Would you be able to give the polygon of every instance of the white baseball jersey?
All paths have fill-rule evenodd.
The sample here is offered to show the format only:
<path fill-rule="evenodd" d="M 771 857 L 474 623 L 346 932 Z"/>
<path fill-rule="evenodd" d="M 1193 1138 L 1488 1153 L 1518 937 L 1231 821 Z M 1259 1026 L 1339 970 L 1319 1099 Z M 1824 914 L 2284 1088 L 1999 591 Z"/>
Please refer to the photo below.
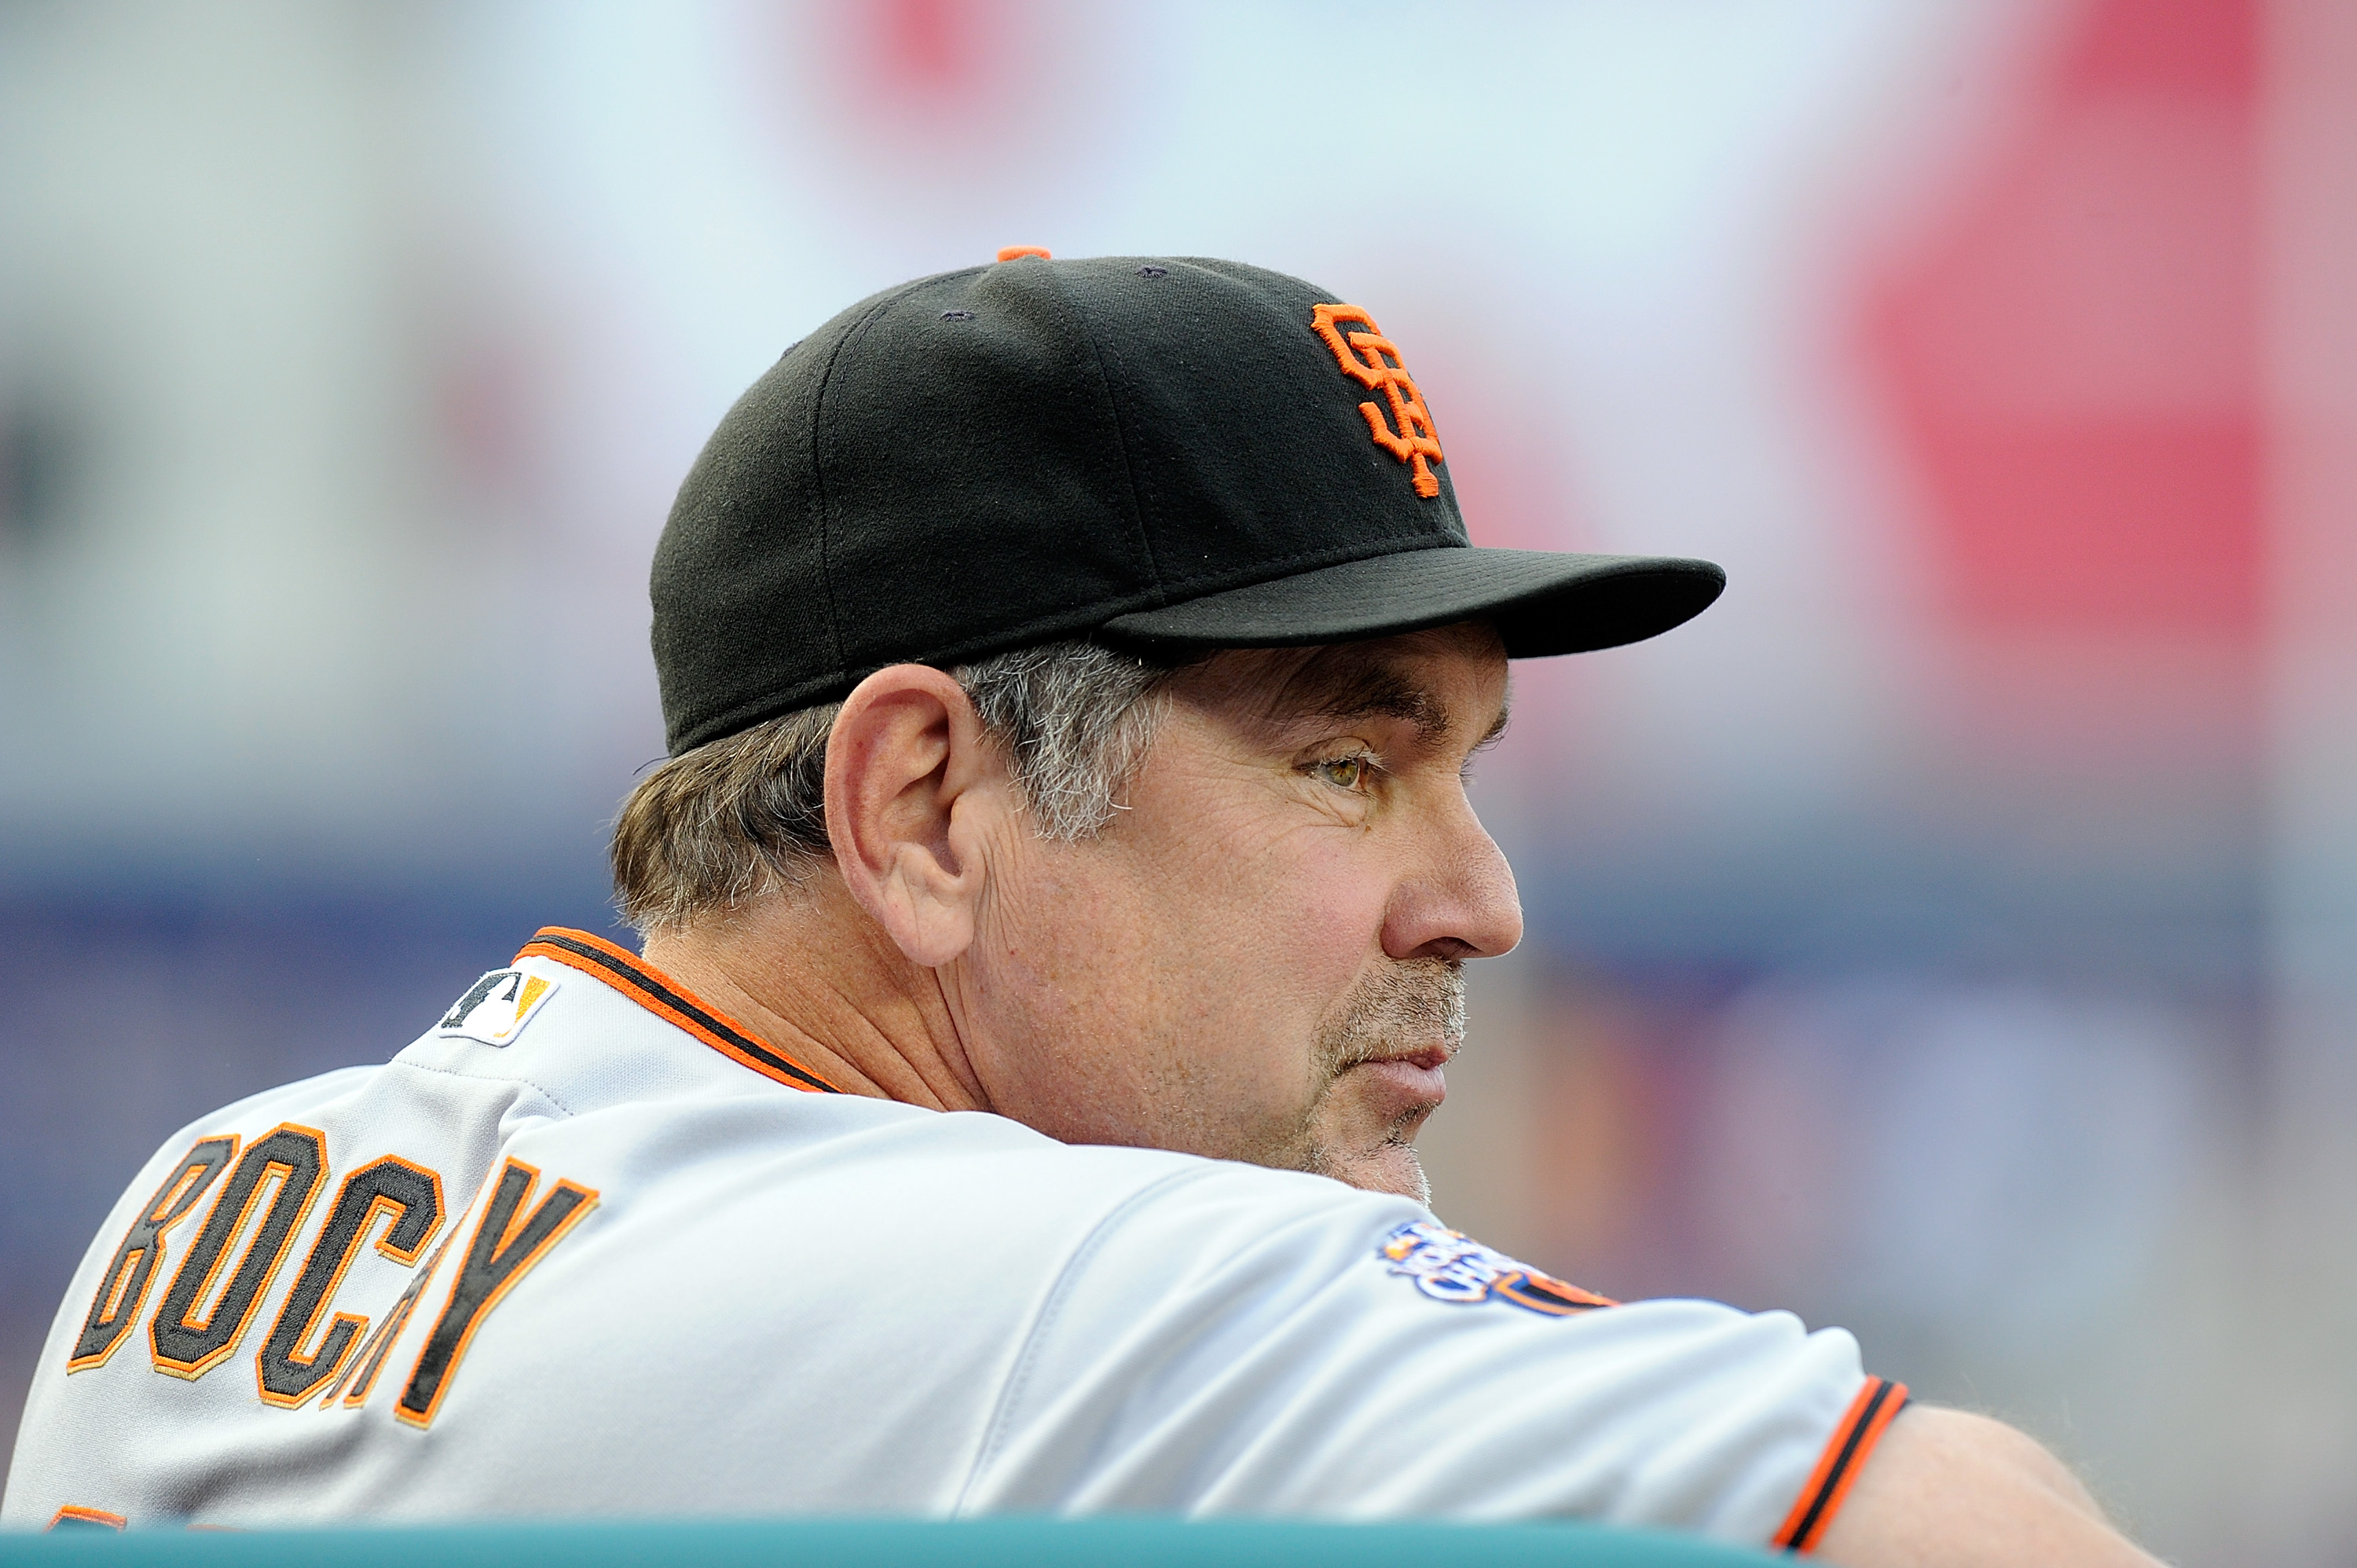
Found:
<path fill-rule="evenodd" d="M 1154 1150 L 1063 1145 L 1009 1120 L 840 1094 L 628 951 L 586 933 L 547 929 L 388 1064 L 340 1070 L 242 1100 L 176 1134 L 137 1176 L 76 1273 L 36 1371 L 0 1520 L 249 1524 L 494 1516 L 1141 1511 L 1493 1520 L 1560 1516 L 1687 1529 L 1742 1543 L 1813 1544 L 1905 1391 L 1863 1374 L 1849 1335 L 1694 1300 L 1611 1304 L 1449 1231 L 1417 1204 L 1318 1177 Z"/>

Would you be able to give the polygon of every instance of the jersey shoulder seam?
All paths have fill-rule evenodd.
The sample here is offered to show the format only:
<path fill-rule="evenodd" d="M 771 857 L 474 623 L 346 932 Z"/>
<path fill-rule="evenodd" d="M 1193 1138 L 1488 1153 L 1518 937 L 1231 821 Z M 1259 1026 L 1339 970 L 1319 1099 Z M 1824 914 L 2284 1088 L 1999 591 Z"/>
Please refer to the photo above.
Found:
<path fill-rule="evenodd" d="M 436 1073 L 468 1081 L 487 1083 L 517 1083 L 539 1092 L 565 1119 L 572 1119 L 577 1114 L 552 1091 L 537 1081 L 513 1074 L 480 1075 L 459 1071 L 453 1069 L 402 1059 L 397 1056 L 385 1064 L 417 1071 Z"/>
<path fill-rule="evenodd" d="M 1205 1168 L 1187 1167 L 1168 1173 L 1135 1191 L 1102 1217 L 1066 1259 L 1028 1332 L 1003 1386 L 951 1509 L 951 1517 L 964 1517 L 968 1497 L 1006 1436 L 1006 1426 L 1035 1367 L 1047 1334 L 1060 1313 L 1078 1271 L 1100 1250 L 1113 1230 L 1135 1209 L 1162 1194 L 1166 1188 L 1205 1177 Z"/>

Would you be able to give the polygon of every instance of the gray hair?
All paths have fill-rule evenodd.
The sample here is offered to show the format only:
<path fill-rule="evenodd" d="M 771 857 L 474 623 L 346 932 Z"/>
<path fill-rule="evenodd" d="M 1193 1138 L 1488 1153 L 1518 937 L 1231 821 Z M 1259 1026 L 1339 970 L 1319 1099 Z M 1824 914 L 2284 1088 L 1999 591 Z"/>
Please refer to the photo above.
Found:
<path fill-rule="evenodd" d="M 615 822 L 610 854 L 618 909 L 640 932 L 680 927 L 770 893 L 799 888 L 833 851 L 824 818 L 823 793 L 827 740 L 842 704 L 837 702 L 789 713 L 668 759 L 634 788 Z M 950 671 L 974 706 L 985 733 L 1008 757 L 1022 801 L 1041 838 L 1068 842 L 1092 837 L 1109 821 L 1150 746 L 1164 709 L 1163 693 L 1175 669 L 1084 640 L 1067 640 L 1020 650 Z"/>

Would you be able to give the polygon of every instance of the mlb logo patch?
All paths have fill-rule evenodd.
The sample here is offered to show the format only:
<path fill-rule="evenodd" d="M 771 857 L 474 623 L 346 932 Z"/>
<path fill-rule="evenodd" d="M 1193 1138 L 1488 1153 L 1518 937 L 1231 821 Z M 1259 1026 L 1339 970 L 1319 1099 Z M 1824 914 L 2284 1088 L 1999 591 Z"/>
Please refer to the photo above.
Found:
<path fill-rule="evenodd" d="M 487 972 L 455 1003 L 432 1033 L 438 1036 L 469 1038 L 490 1046 L 503 1047 L 512 1040 L 558 987 L 558 983 L 529 974 L 520 969 L 501 969 Z"/>

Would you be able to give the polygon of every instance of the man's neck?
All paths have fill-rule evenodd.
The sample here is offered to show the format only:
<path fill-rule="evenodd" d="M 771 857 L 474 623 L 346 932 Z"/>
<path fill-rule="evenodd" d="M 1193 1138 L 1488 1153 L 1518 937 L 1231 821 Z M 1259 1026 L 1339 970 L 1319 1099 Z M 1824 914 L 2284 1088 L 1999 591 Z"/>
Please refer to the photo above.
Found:
<path fill-rule="evenodd" d="M 934 972 L 911 964 L 873 921 L 865 918 L 834 878 L 821 872 L 804 890 L 762 896 L 723 918 L 648 936 L 644 957 L 696 994 L 844 1091 L 943 1110 L 987 1109 Z"/>

